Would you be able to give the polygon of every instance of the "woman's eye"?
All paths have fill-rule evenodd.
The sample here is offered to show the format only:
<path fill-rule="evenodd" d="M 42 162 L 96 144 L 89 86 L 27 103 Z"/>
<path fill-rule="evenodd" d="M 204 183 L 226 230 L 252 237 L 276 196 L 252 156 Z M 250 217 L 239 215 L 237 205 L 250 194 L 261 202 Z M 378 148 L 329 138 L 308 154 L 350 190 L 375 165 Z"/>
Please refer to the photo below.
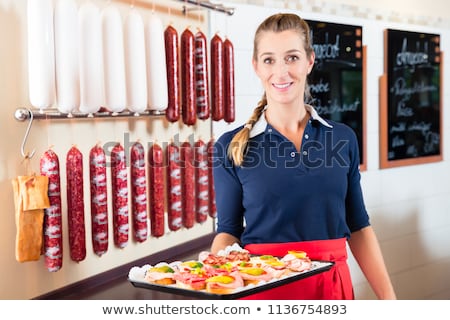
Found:
<path fill-rule="evenodd" d="M 273 59 L 271 58 L 266 58 L 263 60 L 264 64 L 272 64 L 273 63 Z"/>
<path fill-rule="evenodd" d="M 286 57 L 286 59 L 285 59 L 287 63 L 291 63 L 296 61 L 300 58 L 297 56 L 294 55 Z"/>

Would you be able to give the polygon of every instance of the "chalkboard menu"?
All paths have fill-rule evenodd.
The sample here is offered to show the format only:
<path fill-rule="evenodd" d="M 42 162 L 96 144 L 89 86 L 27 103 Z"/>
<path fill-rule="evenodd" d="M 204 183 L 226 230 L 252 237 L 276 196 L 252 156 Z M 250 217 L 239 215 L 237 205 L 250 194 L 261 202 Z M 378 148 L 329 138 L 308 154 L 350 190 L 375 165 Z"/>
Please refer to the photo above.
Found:
<path fill-rule="evenodd" d="M 360 169 L 365 170 L 365 158 L 364 93 L 365 56 L 362 44 L 362 26 L 356 26 L 339 24 L 319 21 L 307 20 L 311 30 L 311 37 L 315 54 L 315 63 L 314 68 L 309 77 L 310 92 L 312 96 L 311 104 L 323 118 L 345 123 L 354 129 L 358 139 L 360 154 Z"/>
<path fill-rule="evenodd" d="M 388 167 L 436 161 L 442 160 L 442 148 L 441 99 L 441 62 L 440 35 L 387 29 L 386 33 L 385 62 L 386 73 L 382 90 L 385 90 L 385 96 L 381 106 L 381 131 L 380 136 L 382 140 L 380 156 L 384 157 L 380 161 L 382 167 Z"/>

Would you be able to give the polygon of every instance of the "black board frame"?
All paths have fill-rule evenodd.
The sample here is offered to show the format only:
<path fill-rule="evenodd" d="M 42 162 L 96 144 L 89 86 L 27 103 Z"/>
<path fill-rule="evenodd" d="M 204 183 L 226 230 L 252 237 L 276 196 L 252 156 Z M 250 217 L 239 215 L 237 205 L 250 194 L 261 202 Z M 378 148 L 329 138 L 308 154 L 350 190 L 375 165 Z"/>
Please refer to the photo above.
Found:
<path fill-rule="evenodd" d="M 379 79 L 380 91 L 380 169 L 443 161 L 443 132 L 442 109 L 443 83 L 443 53 L 440 49 L 440 35 L 436 34 L 392 29 L 385 29 L 384 36 L 384 73 Z M 400 156 L 396 155 L 396 148 L 403 148 Z M 421 97 L 420 103 L 412 101 L 417 96 Z M 411 46 L 415 47 L 416 51 L 412 51 Z"/>
<path fill-rule="evenodd" d="M 311 103 L 322 117 L 349 125 L 355 131 L 358 141 L 360 156 L 360 170 L 364 172 L 367 168 L 366 110 L 366 80 L 367 68 L 366 63 L 367 47 L 363 45 L 363 27 L 358 25 L 343 24 L 305 19 L 311 29 L 311 37 L 316 55 L 315 65 L 308 79 L 311 93 L 313 99 Z M 353 73 L 353 79 L 347 76 Z M 322 92 L 327 89 L 330 92 Z M 349 79 L 346 84 L 345 78 Z"/>

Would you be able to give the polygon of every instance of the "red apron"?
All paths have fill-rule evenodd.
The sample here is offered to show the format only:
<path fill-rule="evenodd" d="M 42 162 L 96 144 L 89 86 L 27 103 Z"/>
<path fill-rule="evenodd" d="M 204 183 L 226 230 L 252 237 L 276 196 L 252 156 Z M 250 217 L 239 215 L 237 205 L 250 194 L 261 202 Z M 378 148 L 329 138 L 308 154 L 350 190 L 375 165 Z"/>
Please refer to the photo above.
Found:
<path fill-rule="evenodd" d="M 287 254 L 287 250 L 301 250 L 306 252 L 311 260 L 333 261 L 335 263 L 332 268 L 328 271 L 278 287 L 242 298 L 246 300 L 354 300 L 354 295 L 353 288 L 349 269 L 347 263 L 346 238 L 340 239 L 312 241 L 282 243 L 250 244 L 245 247 L 250 253 L 260 255 L 267 254 L 281 257 Z"/>

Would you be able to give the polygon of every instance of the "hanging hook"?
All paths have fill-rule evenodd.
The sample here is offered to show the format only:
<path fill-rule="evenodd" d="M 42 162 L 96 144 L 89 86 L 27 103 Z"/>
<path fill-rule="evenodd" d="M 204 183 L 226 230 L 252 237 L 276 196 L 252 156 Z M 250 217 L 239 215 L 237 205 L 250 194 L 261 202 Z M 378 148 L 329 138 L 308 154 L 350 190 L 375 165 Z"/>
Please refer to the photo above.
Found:
<path fill-rule="evenodd" d="M 36 150 L 35 149 L 30 153 L 25 152 L 24 148 L 31 128 L 34 116 L 33 117 L 33 112 L 30 110 L 28 110 L 29 114 L 29 122 L 26 130 L 25 135 L 22 142 L 21 148 L 21 152 L 22 156 L 26 159 L 28 158 L 28 159 L 32 158 L 35 153 Z"/>

